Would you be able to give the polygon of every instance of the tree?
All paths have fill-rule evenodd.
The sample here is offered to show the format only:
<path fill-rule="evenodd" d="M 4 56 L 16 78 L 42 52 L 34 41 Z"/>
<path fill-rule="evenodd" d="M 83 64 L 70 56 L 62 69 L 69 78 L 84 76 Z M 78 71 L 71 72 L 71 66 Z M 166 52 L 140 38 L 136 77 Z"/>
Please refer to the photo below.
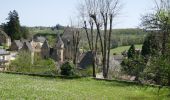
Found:
<path fill-rule="evenodd" d="M 27 27 L 23 26 L 20 27 L 20 33 L 21 31 L 22 38 L 27 39 L 29 36 L 30 38 L 29 29 Z"/>
<path fill-rule="evenodd" d="M 102 57 L 103 73 L 104 78 L 107 78 L 108 76 L 109 63 L 110 55 L 110 45 L 112 29 L 113 19 L 114 18 L 116 17 L 120 9 L 120 7 L 119 0 L 85 0 L 84 4 L 81 6 L 84 7 L 85 15 L 83 16 L 87 16 L 89 23 L 90 21 L 90 26 L 93 26 L 95 24 L 96 29 L 97 29 L 96 41 L 97 43 L 99 38 L 100 48 L 102 53 Z M 86 19 L 85 21 L 83 18 L 86 29 L 86 33 L 88 32 L 87 30 Z M 89 42 L 89 45 L 90 48 L 92 48 L 91 42 Z M 89 41 L 89 36 L 87 36 L 88 40 Z M 90 28 L 93 29 L 93 27 Z M 91 36 L 93 36 L 92 34 Z M 96 53 L 96 50 L 95 51 Z"/>
<path fill-rule="evenodd" d="M 20 39 L 22 37 L 20 29 L 20 23 L 18 14 L 16 10 L 12 10 L 14 11 L 9 11 L 11 12 L 7 15 L 9 15 L 7 19 L 8 20 L 9 20 L 7 23 L 7 28 L 6 29 L 7 33 L 11 38 L 12 40 L 16 39 Z"/>
<path fill-rule="evenodd" d="M 128 58 L 134 58 L 135 54 L 135 48 L 134 44 L 132 44 L 128 51 L 127 56 L 128 54 Z"/>
<path fill-rule="evenodd" d="M 78 29 L 73 29 L 73 54 L 74 52 L 73 57 L 73 64 L 75 64 L 77 68 L 77 60 L 79 50 L 80 36 L 80 30 Z"/>
<path fill-rule="evenodd" d="M 166 45 L 168 40 L 169 35 L 170 23 L 170 0 L 159 0 L 160 2 L 160 4 L 157 3 L 159 2 L 155 0 L 156 2 L 156 8 L 154 13 L 151 13 L 146 15 L 142 17 L 142 26 L 143 26 L 147 29 L 156 30 L 162 35 L 159 37 L 163 38 L 161 40 L 163 41 L 161 41 L 162 43 L 162 47 L 161 49 L 162 55 L 166 55 L 165 54 L 167 47 Z"/>

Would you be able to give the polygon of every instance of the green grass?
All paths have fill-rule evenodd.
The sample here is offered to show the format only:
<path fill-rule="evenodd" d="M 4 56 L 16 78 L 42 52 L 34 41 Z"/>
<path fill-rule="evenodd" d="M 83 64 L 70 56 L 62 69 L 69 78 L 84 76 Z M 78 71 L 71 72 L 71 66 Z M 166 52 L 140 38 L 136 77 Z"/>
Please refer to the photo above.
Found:
<path fill-rule="evenodd" d="M 112 49 L 111 50 L 111 54 L 117 53 L 115 54 L 121 54 L 123 51 L 127 50 L 128 51 L 130 47 L 131 46 L 122 46 Z M 142 49 L 142 45 L 135 45 L 135 48 L 138 49 Z"/>
<path fill-rule="evenodd" d="M 124 83 L 115 82 L 115 81 L 110 82 L 106 81 L 98 81 L 90 78 L 72 79 L 49 78 L 41 77 L 30 76 L 20 75 L 6 74 L 0 73 L 0 96 L 1 100 L 10 99 L 21 99 L 32 100 L 36 99 L 45 100 L 75 100 L 159 100 L 169 100 L 168 94 L 169 90 L 168 88 L 163 88 L 160 92 L 159 97 L 157 94 L 157 88 L 142 86 Z"/>

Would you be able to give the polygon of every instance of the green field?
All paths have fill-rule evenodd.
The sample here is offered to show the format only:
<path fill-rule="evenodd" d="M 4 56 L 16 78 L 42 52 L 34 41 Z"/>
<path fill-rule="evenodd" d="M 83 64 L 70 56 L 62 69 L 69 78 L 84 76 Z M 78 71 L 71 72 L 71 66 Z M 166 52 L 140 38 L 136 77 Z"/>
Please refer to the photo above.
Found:
<path fill-rule="evenodd" d="M 12 100 L 17 99 L 17 100 L 21 99 L 32 100 L 36 99 L 45 100 L 97 100 L 169 100 L 170 96 L 167 94 L 170 93 L 168 88 L 163 88 L 160 92 L 158 97 L 157 90 L 157 88 L 149 87 L 144 86 L 144 87 L 137 85 L 127 83 L 123 83 L 112 81 L 98 81 L 90 78 L 72 79 L 49 78 L 32 76 L 20 75 L 6 74 L 0 73 L 0 98 L 1 100 L 12 99 Z"/>
<path fill-rule="evenodd" d="M 126 50 L 127 52 L 128 50 L 130 47 L 131 46 L 123 46 L 119 47 L 116 48 L 112 49 L 111 50 L 111 54 L 117 53 L 115 54 L 120 54 L 124 51 Z M 142 45 L 135 45 L 135 48 L 138 49 L 142 49 Z"/>

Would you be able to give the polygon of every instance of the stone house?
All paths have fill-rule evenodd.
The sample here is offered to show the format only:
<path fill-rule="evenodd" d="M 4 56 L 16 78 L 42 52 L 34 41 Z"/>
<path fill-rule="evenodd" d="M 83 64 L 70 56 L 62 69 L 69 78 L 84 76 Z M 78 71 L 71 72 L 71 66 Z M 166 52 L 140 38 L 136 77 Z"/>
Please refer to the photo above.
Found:
<path fill-rule="evenodd" d="M 64 44 L 64 50 L 65 48 L 64 53 L 64 57 L 66 60 L 70 60 L 73 59 L 73 31 L 70 27 L 66 27 L 66 28 L 63 33 L 61 39 L 62 37 L 62 40 Z"/>
<path fill-rule="evenodd" d="M 14 40 L 11 45 L 10 50 L 13 51 L 18 51 L 22 48 L 23 44 L 20 40 Z"/>
<path fill-rule="evenodd" d="M 64 43 L 61 38 L 59 34 L 58 37 L 58 38 L 56 43 L 54 47 L 50 49 L 52 50 L 50 50 L 51 58 L 52 58 L 57 61 L 60 62 L 64 62 L 65 59 L 64 54 Z"/>
<path fill-rule="evenodd" d="M 44 43 L 46 40 L 46 38 L 41 36 L 37 36 L 39 37 L 33 37 L 32 41 L 30 42 L 34 50 L 34 52 L 39 53 L 41 53 L 41 48 Z"/>
<path fill-rule="evenodd" d="M 5 67 L 8 63 L 9 65 L 10 57 L 10 53 L 3 49 L 0 49 L 0 71 L 4 71 L 5 69 Z"/>
<path fill-rule="evenodd" d="M 11 39 L 4 31 L 0 30 L 0 45 L 1 45 L 5 46 L 10 47 L 11 43 Z"/>

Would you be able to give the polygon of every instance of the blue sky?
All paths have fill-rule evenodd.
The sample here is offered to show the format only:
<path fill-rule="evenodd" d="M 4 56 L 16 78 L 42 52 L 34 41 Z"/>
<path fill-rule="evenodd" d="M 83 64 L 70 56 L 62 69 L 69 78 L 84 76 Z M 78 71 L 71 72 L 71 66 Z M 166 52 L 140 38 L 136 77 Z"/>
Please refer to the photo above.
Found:
<path fill-rule="evenodd" d="M 80 0 L 0 0 L 0 23 L 3 23 L 7 21 L 5 19 L 7 18 L 9 11 L 14 10 L 14 9 L 18 11 L 20 19 L 20 23 L 23 25 L 30 26 L 53 26 L 57 24 L 68 25 L 70 21 L 70 17 L 74 17 L 76 13 L 76 7 Z M 140 16 L 150 11 L 154 6 L 154 0 L 120 0 L 123 5 L 123 7 L 120 13 L 119 17 L 117 17 L 114 21 L 114 28 L 134 28 L 138 26 L 140 22 Z"/>

